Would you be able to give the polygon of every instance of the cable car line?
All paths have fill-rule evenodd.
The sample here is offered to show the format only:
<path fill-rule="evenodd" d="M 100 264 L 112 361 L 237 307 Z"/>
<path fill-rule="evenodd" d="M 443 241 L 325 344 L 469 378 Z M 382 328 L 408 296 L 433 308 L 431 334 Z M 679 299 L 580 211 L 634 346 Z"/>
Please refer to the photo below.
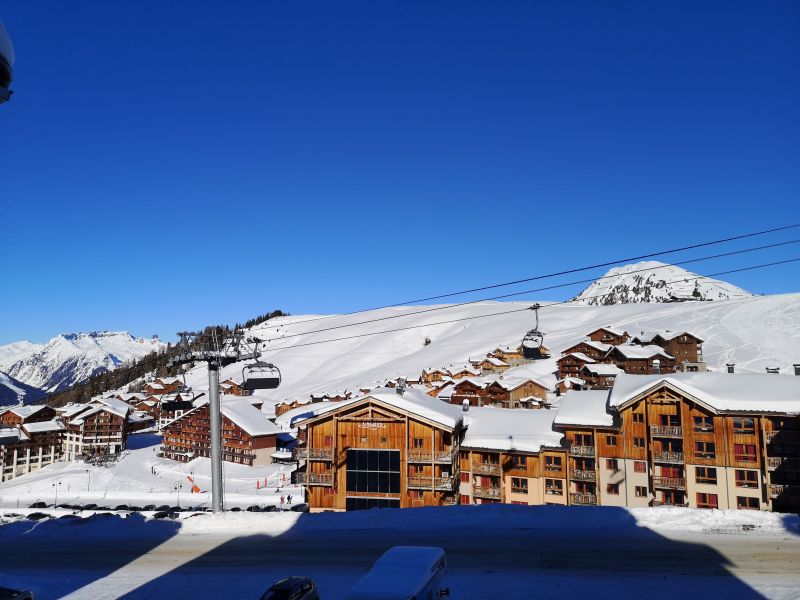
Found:
<path fill-rule="evenodd" d="M 415 315 L 444 310 L 485 302 L 505 299 L 528 294 L 593 282 L 616 277 L 616 274 L 574 281 L 499 295 L 446 305 L 430 307 L 406 313 L 390 315 L 356 322 L 332 326 L 300 333 L 283 335 L 278 338 L 262 338 L 262 341 L 275 341 L 341 329 L 377 322 L 396 319 Z M 743 249 L 671 263 L 671 265 L 682 265 L 742 254 L 783 246 L 800 243 L 800 238 L 787 241 L 750 248 Z M 637 273 L 654 271 L 653 267 L 629 271 L 628 275 Z M 319 319 L 310 319 L 289 324 L 293 325 L 313 321 Z M 345 315 L 329 315 L 323 318 L 326 318 Z"/>

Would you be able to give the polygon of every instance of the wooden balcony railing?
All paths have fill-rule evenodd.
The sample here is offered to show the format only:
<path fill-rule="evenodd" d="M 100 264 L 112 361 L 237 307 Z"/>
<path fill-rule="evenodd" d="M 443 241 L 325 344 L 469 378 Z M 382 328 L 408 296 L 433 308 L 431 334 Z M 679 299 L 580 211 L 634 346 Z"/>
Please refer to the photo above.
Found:
<path fill-rule="evenodd" d="M 456 498 L 453 496 L 447 496 L 442 499 L 442 506 L 452 506 L 456 504 Z"/>
<path fill-rule="evenodd" d="M 769 484 L 769 494 L 771 498 L 777 497 L 785 492 L 789 486 L 785 485 Z"/>
<path fill-rule="evenodd" d="M 589 481 L 596 481 L 596 472 L 593 470 L 581 470 L 577 469 L 570 471 L 570 478 L 574 480 Z"/>
<path fill-rule="evenodd" d="M 667 477 L 658 476 L 654 477 L 654 487 L 663 488 L 683 490 L 686 489 L 686 479 L 677 477 Z"/>
<path fill-rule="evenodd" d="M 559 472 L 563 471 L 563 466 L 561 465 L 546 464 L 544 468 L 546 472 Z"/>
<path fill-rule="evenodd" d="M 472 463 L 472 472 L 476 473 L 492 475 L 496 475 L 498 476 L 502 474 L 502 470 L 500 464 L 484 463 Z"/>
<path fill-rule="evenodd" d="M 574 456 L 591 457 L 595 457 L 595 447 L 591 446 L 571 445 L 569 449 L 570 455 Z"/>
<path fill-rule="evenodd" d="M 689 506 L 687 502 L 679 503 L 670 501 L 652 500 L 651 505 L 655 507 L 662 506 L 681 507 L 685 508 Z"/>
<path fill-rule="evenodd" d="M 332 486 L 334 477 L 332 470 L 331 472 L 315 473 L 314 472 L 310 473 L 300 472 L 296 473 L 296 480 L 298 484 L 303 484 L 327 486 Z"/>
<path fill-rule="evenodd" d="M 769 469 L 775 469 L 779 467 L 784 461 L 784 457 L 767 457 L 766 461 Z"/>
<path fill-rule="evenodd" d="M 572 493 L 570 496 L 570 500 L 572 504 L 579 505 L 597 505 L 597 497 L 595 494 L 581 493 Z"/>
<path fill-rule="evenodd" d="M 453 477 L 433 477 L 421 475 L 410 475 L 407 479 L 407 488 L 424 489 L 432 489 L 442 491 L 452 491 L 454 486 L 455 480 Z"/>
<path fill-rule="evenodd" d="M 667 437 L 682 438 L 682 426 L 651 426 L 651 435 L 658 437 Z"/>
<path fill-rule="evenodd" d="M 767 443 L 774 442 L 800 442 L 800 431 L 782 431 L 771 431 L 765 432 L 765 438 Z"/>
<path fill-rule="evenodd" d="M 334 456 L 334 447 L 318 447 L 312 448 L 302 447 L 294 449 L 293 453 L 295 460 L 309 460 L 332 461 Z"/>
<path fill-rule="evenodd" d="M 412 449 L 408 450 L 408 462 L 413 463 L 433 463 L 448 464 L 452 463 L 454 450 L 452 448 L 444 450 L 431 452 L 432 451 Z"/>
<path fill-rule="evenodd" d="M 654 452 L 653 457 L 656 462 L 661 462 L 682 464 L 686 461 L 683 452 L 671 452 L 667 451 L 665 452 Z"/>
<path fill-rule="evenodd" d="M 473 496 L 478 498 L 501 499 L 502 495 L 501 487 L 487 486 L 473 486 Z"/>

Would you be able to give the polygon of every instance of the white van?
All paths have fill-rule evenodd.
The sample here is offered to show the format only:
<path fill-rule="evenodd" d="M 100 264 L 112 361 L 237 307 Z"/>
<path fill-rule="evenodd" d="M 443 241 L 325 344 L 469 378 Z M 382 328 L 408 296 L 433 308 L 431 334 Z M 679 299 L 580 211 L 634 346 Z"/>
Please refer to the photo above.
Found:
<path fill-rule="evenodd" d="M 412 546 L 396 546 L 385 552 L 375 563 L 370 571 L 355 585 L 346 598 L 348 600 L 435 600 L 449 595 L 449 590 L 442 587 L 442 581 L 447 572 L 447 565 L 444 550 L 436 547 Z"/>

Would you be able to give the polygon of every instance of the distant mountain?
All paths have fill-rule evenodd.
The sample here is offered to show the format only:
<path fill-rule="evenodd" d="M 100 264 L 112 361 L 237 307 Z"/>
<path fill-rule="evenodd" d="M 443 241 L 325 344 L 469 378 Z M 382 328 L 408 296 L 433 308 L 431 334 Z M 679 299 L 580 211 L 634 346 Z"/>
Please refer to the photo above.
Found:
<path fill-rule="evenodd" d="M 655 261 L 645 261 L 610 269 L 604 276 L 593 283 L 572 301 L 592 305 L 607 305 L 641 303 L 729 300 L 753 297 L 752 293 L 720 280 L 703 277 L 679 267 Z"/>
<path fill-rule="evenodd" d="M 0 370 L 0 406 L 12 406 L 20 404 L 27 404 L 34 403 L 43 398 L 46 394 L 41 390 L 27 385 L 11 377 Z"/>
<path fill-rule="evenodd" d="M 20 342 L 0 347 L 0 369 L 15 380 L 47 392 L 53 392 L 63 390 L 96 374 L 113 370 L 125 362 L 145 355 L 166 346 L 156 337 L 149 339 L 135 337 L 126 332 L 103 332 L 60 334 L 43 345 Z"/>

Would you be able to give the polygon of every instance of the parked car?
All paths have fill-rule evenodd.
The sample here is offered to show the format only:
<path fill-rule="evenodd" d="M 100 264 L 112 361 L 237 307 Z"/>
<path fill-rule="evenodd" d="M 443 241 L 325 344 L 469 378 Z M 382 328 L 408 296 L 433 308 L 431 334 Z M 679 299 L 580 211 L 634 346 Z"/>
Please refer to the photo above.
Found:
<path fill-rule="evenodd" d="M 374 563 L 373 567 L 351 590 L 345 600 L 402 600 L 437 599 L 449 595 L 449 590 L 442 585 L 442 581 L 447 573 L 447 564 L 444 550 L 436 547 L 410 546 L 396 546 L 388 550 Z"/>
<path fill-rule="evenodd" d="M 34 596 L 31 591 L 23 590 L 17 590 L 9 588 L 0 587 L 0 600 L 34 600 Z"/>
<path fill-rule="evenodd" d="M 293 576 L 279 581 L 274 584 L 261 596 L 261 600 L 319 600 L 319 596 L 315 584 L 310 578 Z"/>

